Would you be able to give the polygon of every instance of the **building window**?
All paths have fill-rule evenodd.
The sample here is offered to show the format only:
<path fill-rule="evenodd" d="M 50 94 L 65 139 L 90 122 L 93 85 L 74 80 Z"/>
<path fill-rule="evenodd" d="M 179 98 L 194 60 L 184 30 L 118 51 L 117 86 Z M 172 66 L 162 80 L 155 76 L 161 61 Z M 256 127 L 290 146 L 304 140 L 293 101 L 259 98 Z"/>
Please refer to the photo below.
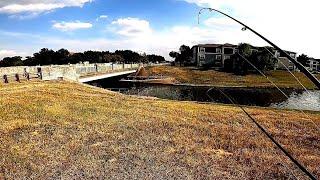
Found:
<path fill-rule="evenodd" d="M 205 55 L 200 55 L 200 59 L 202 60 L 205 59 Z"/>
<path fill-rule="evenodd" d="M 217 48 L 216 51 L 216 53 L 221 53 L 221 49 L 219 48 Z"/>
<path fill-rule="evenodd" d="M 205 52 L 205 48 L 200 48 L 200 52 Z"/>
<path fill-rule="evenodd" d="M 234 53 L 233 49 L 231 48 L 224 48 L 224 54 L 229 54 L 229 55 Z"/>
<path fill-rule="evenodd" d="M 207 53 L 216 53 L 216 48 L 214 47 L 207 47 L 206 50 Z"/>
<path fill-rule="evenodd" d="M 217 55 L 216 58 L 217 60 L 221 60 L 222 58 L 222 56 L 221 55 Z"/>

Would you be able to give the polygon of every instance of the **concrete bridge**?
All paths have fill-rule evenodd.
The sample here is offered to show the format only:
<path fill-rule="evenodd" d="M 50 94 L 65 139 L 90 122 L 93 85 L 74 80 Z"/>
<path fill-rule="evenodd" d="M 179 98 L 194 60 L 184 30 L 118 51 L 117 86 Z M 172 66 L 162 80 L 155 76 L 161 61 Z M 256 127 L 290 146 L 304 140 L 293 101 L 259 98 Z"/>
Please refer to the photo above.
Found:
<path fill-rule="evenodd" d="M 34 77 L 39 78 L 43 80 L 65 80 L 81 82 L 88 82 L 96 80 L 119 76 L 134 73 L 138 69 L 141 64 L 124 64 L 102 63 L 91 64 L 87 63 L 78 63 L 80 64 L 61 65 L 39 66 L 34 66 L 30 67 L 24 66 L 14 67 L 0 68 L 0 75 L 2 78 L 5 74 L 6 76 L 14 78 L 18 73 L 21 78 L 27 73 Z M 146 64 L 143 66 L 153 66 L 156 64 Z"/>
<path fill-rule="evenodd" d="M 125 70 L 121 72 L 109 72 L 101 74 L 98 74 L 86 77 L 80 77 L 78 81 L 83 83 L 88 82 L 89 82 L 102 79 L 106 79 L 108 78 L 120 76 L 132 74 L 133 73 L 137 71 L 135 70 Z"/>

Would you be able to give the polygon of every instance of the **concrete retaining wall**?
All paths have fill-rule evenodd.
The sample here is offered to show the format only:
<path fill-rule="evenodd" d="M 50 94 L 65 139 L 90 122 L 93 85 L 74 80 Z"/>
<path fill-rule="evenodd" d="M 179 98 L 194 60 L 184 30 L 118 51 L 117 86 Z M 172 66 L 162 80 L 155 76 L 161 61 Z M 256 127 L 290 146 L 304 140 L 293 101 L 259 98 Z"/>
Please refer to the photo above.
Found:
<path fill-rule="evenodd" d="M 74 66 L 43 66 L 45 67 L 41 67 L 42 76 L 42 80 L 54 80 L 63 79 L 73 81 L 77 81 L 80 76 L 81 75 L 77 74 L 76 69 Z"/>
<path fill-rule="evenodd" d="M 0 76 L 3 77 L 3 75 L 13 76 L 16 74 L 22 75 L 26 72 L 33 74 L 38 74 L 38 69 L 41 69 L 42 80 L 53 80 L 62 79 L 74 81 L 78 81 L 81 76 L 87 76 L 92 74 L 101 73 L 115 72 L 127 70 L 136 69 L 139 67 L 139 64 L 120 64 L 104 63 L 94 64 L 82 63 L 80 64 L 62 65 L 40 66 L 35 66 L 29 67 L 25 66 L 0 68 Z"/>
<path fill-rule="evenodd" d="M 10 67 L 0 68 L 0 79 L 4 75 L 8 75 L 8 77 L 14 77 L 16 73 L 22 77 L 26 71 L 28 73 L 34 77 L 40 76 L 39 70 L 41 72 L 42 80 L 55 80 L 62 79 L 74 81 L 79 81 L 79 77 L 89 76 L 97 74 L 109 73 L 125 71 L 132 70 L 136 70 L 141 64 L 123 64 L 101 63 L 94 64 L 84 63 L 79 64 L 61 65 L 39 66 L 34 66 L 30 67 L 24 66 Z M 150 66 L 156 66 L 167 65 L 165 64 L 144 64 L 145 67 Z"/>

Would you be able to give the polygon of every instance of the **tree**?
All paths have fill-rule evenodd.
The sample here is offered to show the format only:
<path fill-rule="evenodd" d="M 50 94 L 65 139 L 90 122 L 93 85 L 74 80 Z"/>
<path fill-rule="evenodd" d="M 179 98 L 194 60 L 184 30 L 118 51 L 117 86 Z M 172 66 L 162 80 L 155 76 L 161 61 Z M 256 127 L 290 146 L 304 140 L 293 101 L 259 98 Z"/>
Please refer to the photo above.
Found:
<path fill-rule="evenodd" d="M 124 62 L 124 58 L 122 56 L 115 54 L 105 54 L 104 57 L 105 62 L 119 63 L 123 63 Z"/>
<path fill-rule="evenodd" d="M 103 54 L 101 52 L 95 51 L 91 51 L 92 50 L 88 51 L 85 51 L 84 53 L 85 61 L 89 61 L 91 63 L 102 63 L 103 61 Z"/>
<path fill-rule="evenodd" d="M 23 66 L 23 61 L 21 59 L 23 58 L 19 56 L 15 56 L 13 57 L 6 57 L 2 59 L 4 60 L 0 61 L 0 67 L 4 67 L 17 66 Z"/>
<path fill-rule="evenodd" d="M 115 54 L 120 55 L 125 59 L 125 63 L 138 63 L 142 61 L 140 60 L 142 60 L 140 55 L 136 52 L 134 52 L 130 50 L 119 50 L 115 51 Z"/>
<path fill-rule="evenodd" d="M 169 56 L 175 59 L 175 62 L 180 64 L 181 67 L 183 65 L 181 64 L 188 65 L 192 65 L 192 57 L 193 53 L 190 47 L 185 45 L 181 45 L 179 49 L 179 52 L 171 51 L 169 54 Z"/>
<path fill-rule="evenodd" d="M 173 51 L 172 50 L 169 54 L 169 56 L 175 59 L 175 62 L 180 64 L 180 67 L 182 65 L 182 61 L 181 54 L 177 52 Z"/>
<path fill-rule="evenodd" d="M 190 47 L 185 45 L 182 45 L 182 47 L 181 45 L 179 49 L 180 53 L 180 62 L 183 62 L 185 66 L 186 65 L 191 65 L 192 57 L 193 53 Z"/>
<path fill-rule="evenodd" d="M 149 62 L 156 63 L 161 63 L 166 61 L 164 57 L 157 55 L 151 54 L 153 55 L 147 55 L 147 58 Z"/>
<path fill-rule="evenodd" d="M 252 47 L 250 44 L 244 43 L 240 43 L 238 46 L 238 54 L 233 55 L 231 58 L 233 59 L 234 63 L 234 72 L 235 74 L 244 75 L 248 74 L 248 67 L 249 65 L 244 58 L 249 59 L 252 54 Z"/>
<path fill-rule="evenodd" d="M 249 58 L 249 60 L 255 67 L 261 71 L 273 70 L 277 61 L 277 59 L 272 56 L 267 50 L 264 49 L 260 51 L 254 51 Z"/>
<path fill-rule="evenodd" d="M 244 43 L 240 43 L 238 46 L 238 50 L 239 54 L 240 54 L 245 57 L 247 58 L 251 56 L 252 52 L 252 46 L 250 44 Z"/>
<path fill-rule="evenodd" d="M 40 50 L 40 52 L 34 54 L 34 61 L 35 65 L 47 65 L 52 64 L 54 63 L 55 51 L 54 51 L 50 49 L 50 51 L 48 48 L 44 48 Z"/>
<path fill-rule="evenodd" d="M 301 63 L 302 65 L 307 66 L 308 66 L 308 62 L 310 58 L 311 57 L 306 56 L 308 55 L 302 54 L 301 55 L 297 57 L 297 61 Z"/>
<path fill-rule="evenodd" d="M 68 64 L 69 62 L 68 58 L 70 54 L 68 50 L 64 49 L 61 49 L 57 51 L 56 50 L 54 58 L 52 62 L 54 64 L 60 64 L 58 65 L 64 64 Z"/>
<path fill-rule="evenodd" d="M 23 62 L 24 65 L 27 66 L 34 66 L 37 64 L 34 63 L 35 61 L 34 57 L 28 56 L 27 56 L 25 60 Z"/>
<path fill-rule="evenodd" d="M 172 51 L 169 53 L 169 56 L 173 58 L 177 58 L 180 54 L 178 52 Z"/>
<path fill-rule="evenodd" d="M 140 53 L 140 62 L 145 63 L 149 63 L 148 55 L 146 53 L 142 53 L 141 55 Z"/>
<path fill-rule="evenodd" d="M 22 58 L 18 56 L 14 57 L 10 57 L 4 58 L 4 60 L 0 62 L 0 66 L 6 67 L 9 66 L 15 66 L 24 65 L 28 66 L 45 65 L 57 64 L 60 65 L 69 63 L 74 64 L 81 62 L 89 61 L 91 63 L 106 63 L 110 62 L 117 63 L 115 62 L 122 63 L 137 63 L 141 62 L 145 63 L 152 62 L 164 62 L 165 58 L 164 57 L 152 54 L 152 55 L 143 54 L 141 55 L 136 52 L 129 50 L 118 50 L 114 53 L 107 51 L 92 51 L 90 50 L 83 53 L 75 53 L 71 54 L 67 49 L 61 49 L 57 51 L 52 50 L 47 48 L 42 48 L 39 52 L 35 53 L 33 57 L 29 56 L 24 60 L 22 62 Z"/>
<path fill-rule="evenodd" d="M 257 48 L 253 49 L 254 48 L 250 44 L 242 43 L 238 45 L 238 52 L 240 53 L 235 54 L 231 57 L 231 61 L 233 62 L 225 62 L 225 66 L 228 65 L 225 68 L 226 71 L 232 71 L 237 74 L 241 75 L 245 75 L 249 73 L 249 69 L 252 70 L 257 70 L 254 68 L 256 68 L 261 71 L 264 71 L 273 70 L 277 62 L 277 60 L 270 52 L 274 51 L 272 50 L 274 49 L 269 49 L 267 50 L 268 47 Z M 254 65 L 255 67 L 251 66 Z"/>
<path fill-rule="evenodd" d="M 86 59 L 83 53 L 75 53 L 71 55 L 69 55 L 68 59 L 68 63 L 75 64 L 77 63 L 86 61 Z"/>

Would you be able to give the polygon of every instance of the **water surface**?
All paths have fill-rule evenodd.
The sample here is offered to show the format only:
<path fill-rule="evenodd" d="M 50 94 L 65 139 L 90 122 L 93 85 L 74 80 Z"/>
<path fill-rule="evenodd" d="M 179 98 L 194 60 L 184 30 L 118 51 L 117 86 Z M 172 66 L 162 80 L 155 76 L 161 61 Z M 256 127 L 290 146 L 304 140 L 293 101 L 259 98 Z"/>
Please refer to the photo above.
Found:
<path fill-rule="evenodd" d="M 320 111 L 320 91 L 312 91 L 306 92 L 302 90 L 297 90 L 290 88 L 281 89 L 289 98 L 285 97 L 277 88 L 255 88 L 233 87 L 216 87 L 200 86 L 166 85 L 155 85 L 136 83 L 119 82 L 124 77 L 118 77 L 116 78 L 112 78 L 105 80 L 101 80 L 89 82 L 89 84 L 111 90 L 120 92 L 125 94 L 143 96 L 150 96 L 164 99 L 184 101 L 213 102 L 227 104 L 232 104 L 228 98 L 223 93 L 227 94 L 230 97 L 238 104 L 242 105 L 253 106 L 270 107 L 282 109 L 295 109 L 316 111 Z"/>

